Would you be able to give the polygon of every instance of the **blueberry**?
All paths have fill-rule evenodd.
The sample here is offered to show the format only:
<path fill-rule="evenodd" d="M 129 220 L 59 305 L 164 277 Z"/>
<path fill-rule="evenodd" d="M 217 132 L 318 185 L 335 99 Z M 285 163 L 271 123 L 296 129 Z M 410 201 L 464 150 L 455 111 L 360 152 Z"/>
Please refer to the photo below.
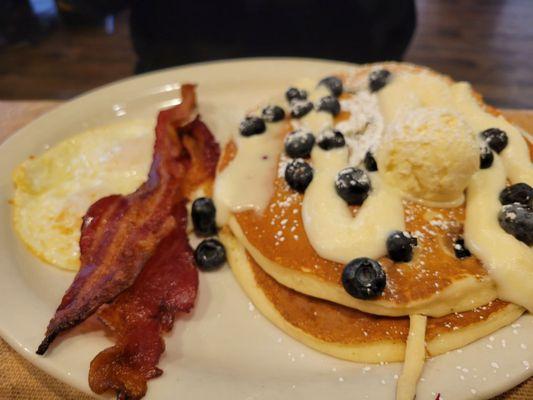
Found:
<path fill-rule="evenodd" d="M 482 138 L 492 150 L 493 150 L 497 153 L 499 153 L 507 146 L 508 142 L 507 134 L 503 130 L 496 128 L 490 128 L 481 132 L 480 134 Z"/>
<path fill-rule="evenodd" d="M 345 146 L 345 140 L 344 136 L 340 131 L 334 130 L 328 130 L 320 134 L 318 138 L 317 143 L 320 148 L 324 150 L 330 150 L 335 148 L 339 148 Z"/>
<path fill-rule="evenodd" d="M 361 205 L 368 196 L 371 186 L 370 180 L 367 175 L 363 170 L 358 168 L 349 167 L 340 171 L 337 176 L 335 181 L 335 185 L 337 193 L 348 205 Z"/>
<path fill-rule="evenodd" d="M 323 111 L 331 113 L 334 117 L 340 113 L 341 107 L 339 102 L 338 99 L 333 96 L 325 96 L 320 99 L 317 105 L 317 110 L 319 111 Z"/>
<path fill-rule="evenodd" d="M 290 187 L 298 192 L 303 193 L 311 182 L 313 178 L 313 170 L 311 166 L 306 162 L 300 159 L 297 159 L 290 162 L 287 166 L 285 170 L 285 179 Z"/>
<path fill-rule="evenodd" d="M 527 207 L 533 198 L 533 188 L 526 183 L 517 183 L 503 189 L 499 195 L 499 199 L 502 205 L 505 205 L 513 203 L 518 203 L 523 205 Z"/>
<path fill-rule="evenodd" d="M 288 135 L 285 141 L 285 150 L 288 156 L 292 158 L 308 158 L 314 145 L 315 141 L 315 137 L 311 132 L 307 131 L 297 130 Z"/>
<path fill-rule="evenodd" d="M 411 261 L 413 254 L 413 250 L 417 243 L 417 239 L 409 234 L 408 232 L 398 231 L 393 231 L 388 237 L 386 241 L 387 252 L 390 259 L 396 262 L 407 262 Z"/>
<path fill-rule="evenodd" d="M 529 246 L 533 245 L 533 210 L 526 206 L 516 203 L 508 204 L 503 206 L 498 214 L 498 218 L 500 225 L 505 231 L 524 243 Z"/>
<path fill-rule="evenodd" d="M 226 252 L 224 247 L 218 240 L 214 239 L 206 239 L 201 242 L 197 247 L 194 252 L 194 258 L 197 265 L 200 270 L 205 271 L 211 271 L 216 269 L 220 267 L 226 260 Z"/>
<path fill-rule="evenodd" d="M 250 136 L 260 134 L 266 132 L 266 125 L 263 119 L 253 116 L 247 116 L 240 124 L 239 130 L 242 136 Z"/>
<path fill-rule="evenodd" d="M 285 117 L 285 113 L 284 109 L 276 105 L 269 105 L 262 110 L 262 118 L 267 122 L 277 122 L 283 120 Z"/>
<path fill-rule="evenodd" d="M 342 80 L 337 77 L 333 76 L 329 76 L 329 77 L 324 78 L 319 82 L 318 86 L 323 86 L 327 87 L 333 96 L 338 97 L 342 94 L 343 90 L 343 85 Z"/>
<path fill-rule="evenodd" d="M 288 102 L 292 102 L 294 100 L 306 100 L 308 95 L 306 91 L 302 89 L 298 89 L 294 87 L 291 87 L 286 91 L 285 96 Z"/>
<path fill-rule="evenodd" d="M 191 215 L 195 233 L 199 236 L 208 236 L 215 235 L 217 231 L 216 223 L 215 219 L 216 215 L 216 209 L 213 202 L 210 198 L 203 197 L 195 199 L 192 204 Z"/>
<path fill-rule="evenodd" d="M 351 260 L 344 268 L 341 279 L 343 286 L 347 293 L 356 298 L 361 299 L 369 299 L 377 297 L 383 292 L 386 284 L 386 275 L 378 261 L 364 257 Z"/>
<path fill-rule="evenodd" d="M 309 113 L 313 108 L 313 103 L 309 101 L 305 100 L 294 100 L 290 102 L 291 110 L 291 116 L 294 118 L 301 118 Z"/>
<path fill-rule="evenodd" d="M 482 169 L 486 169 L 490 167 L 491 167 L 492 163 L 493 163 L 494 157 L 493 153 L 491 149 L 488 145 L 482 145 L 480 148 L 480 168 Z"/>
<path fill-rule="evenodd" d="M 466 258 L 471 256 L 471 252 L 466 248 L 463 238 L 457 238 L 454 242 L 453 248 L 454 250 L 455 256 L 460 259 Z"/>
<path fill-rule="evenodd" d="M 373 155 L 369 150 L 365 155 L 364 162 L 365 167 L 369 172 L 377 171 L 378 169 L 377 163 Z"/>
<path fill-rule="evenodd" d="M 378 70 L 372 71 L 369 75 L 369 88 L 371 92 L 375 92 L 381 89 L 387 84 L 389 80 L 391 75 L 390 71 L 384 69 L 380 69 L 382 70 Z"/>

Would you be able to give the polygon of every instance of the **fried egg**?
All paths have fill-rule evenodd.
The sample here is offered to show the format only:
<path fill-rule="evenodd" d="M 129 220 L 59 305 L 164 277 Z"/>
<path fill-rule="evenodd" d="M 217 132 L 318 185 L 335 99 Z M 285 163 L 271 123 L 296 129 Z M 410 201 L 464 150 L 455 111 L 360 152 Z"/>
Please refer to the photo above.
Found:
<path fill-rule="evenodd" d="M 151 162 L 154 138 L 152 122 L 141 120 L 127 122 L 123 122 L 87 131 L 68 138 L 50 148 L 40 155 L 31 157 L 19 165 L 13 172 L 13 180 L 15 187 L 13 202 L 13 224 L 16 232 L 33 254 L 48 263 L 63 269 L 74 270 L 79 269 L 79 241 L 82 218 L 90 205 L 100 198 L 113 194 L 127 194 L 136 190 L 146 179 Z"/>

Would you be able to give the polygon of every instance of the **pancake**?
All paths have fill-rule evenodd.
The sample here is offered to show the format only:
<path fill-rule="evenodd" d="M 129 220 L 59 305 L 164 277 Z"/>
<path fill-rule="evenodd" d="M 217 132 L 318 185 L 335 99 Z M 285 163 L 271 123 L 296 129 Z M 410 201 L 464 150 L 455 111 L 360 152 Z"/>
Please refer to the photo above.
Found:
<path fill-rule="evenodd" d="M 297 340 L 318 351 L 338 358 L 356 362 L 374 363 L 404 361 L 405 344 L 409 330 L 409 317 L 385 317 L 364 313 L 357 310 L 302 294 L 282 285 L 265 273 L 228 229 L 224 229 L 219 235 L 226 248 L 229 263 L 238 282 L 259 311 L 280 329 Z M 513 322 L 524 312 L 523 308 L 500 300 L 496 300 L 471 311 L 448 315 L 438 318 L 428 318 L 426 334 L 426 348 L 429 356 L 435 356 L 462 347 L 491 333 Z"/>
<path fill-rule="evenodd" d="M 233 212 L 227 222 L 232 232 L 260 267 L 279 283 L 303 294 L 326 300 L 369 313 L 386 316 L 400 316 L 419 314 L 435 317 L 441 317 L 453 312 L 464 312 L 484 305 L 499 297 L 494 282 L 478 257 L 457 258 L 454 253 L 453 241 L 462 235 L 466 207 L 464 203 L 444 207 L 420 203 L 407 198 L 402 199 L 404 230 L 417 233 L 418 244 L 413 259 L 407 263 L 396 263 L 385 257 L 378 258 L 387 276 L 387 284 L 382 294 L 374 300 L 363 300 L 352 297 L 344 289 L 340 279 L 345 262 L 339 262 L 320 255 L 306 233 L 303 211 L 304 196 L 289 188 L 281 173 L 272 180 L 273 193 L 266 207 L 260 212 L 254 209 Z M 452 80 L 427 69 L 404 64 L 386 63 L 358 68 L 354 74 L 344 76 L 345 85 L 356 82 L 377 67 L 385 67 L 393 73 L 406 72 L 426 77 L 437 77 L 440 83 L 453 84 Z M 219 168 L 222 173 L 238 153 L 238 146 L 230 141 L 223 152 Z M 520 175 L 520 169 L 507 157 L 505 166 L 514 174 L 512 178 L 528 180 L 532 174 Z M 491 115 L 499 115 L 498 111 L 483 104 L 481 97 L 472 91 L 477 102 Z M 350 110 L 343 110 L 335 119 L 335 123 L 350 120 Z M 440 106 L 437 92 L 424 101 Z M 351 210 L 355 218 L 359 212 L 359 207 L 352 205 Z M 291 127 L 286 125 L 279 129 L 286 135 Z M 280 169 L 285 161 L 283 153 L 278 160 Z M 344 93 L 343 99 L 348 99 L 352 95 Z M 361 237 L 368 233 L 361 231 Z M 313 87 L 303 87 L 311 91 Z"/>
<path fill-rule="evenodd" d="M 249 210 L 235 215 L 229 222 L 230 229 L 262 268 L 277 281 L 302 293 L 378 315 L 398 316 L 416 313 L 439 316 L 458 311 L 464 311 L 487 303 L 497 297 L 493 283 L 479 261 L 473 257 L 461 260 L 454 257 L 450 238 L 454 232 L 438 232 L 439 236 L 428 236 L 419 242 L 421 250 L 410 263 L 396 263 L 384 258 L 380 260 L 387 276 L 387 285 L 379 300 L 360 300 L 352 297 L 345 292 L 340 280 L 344 265 L 320 257 L 312 247 L 306 237 L 301 218 L 301 195 L 290 193 L 283 179 L 276 179 L 276 195 L 285 200 L 272 202 L 262 215 Z M 464 216 L 464 208 L 451 209 L 434 209 L 409 202 L 406 206 L 406 216 L 415 215 L 406 226 L 419 227 L 421 231 L 437 229 L 424 220 L 424 214 L 432 212 L 443 215 Z M 279 241 L 277 233 L 280 229 L 290 232 L 282 236 L 285 240 Z M 287 206 L 289 196 L 299 198 Z M 286 220 L 285 228 L 279 225 L 280 220 Z M 431 247 L 421 247 L 426 243 Z"/>

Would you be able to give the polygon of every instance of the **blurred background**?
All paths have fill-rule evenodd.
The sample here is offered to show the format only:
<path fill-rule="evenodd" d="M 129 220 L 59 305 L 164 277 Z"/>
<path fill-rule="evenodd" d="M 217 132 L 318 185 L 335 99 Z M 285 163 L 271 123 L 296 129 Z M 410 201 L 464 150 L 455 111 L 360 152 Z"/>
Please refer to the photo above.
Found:
<path fill-rule="evenodd" d="M 458 80 L 468 80 L 493 105 L 512 108 L 533 108 L 533 0 L 228 0 L 224 1 L 136 0 L 0 0 L 0 99 L 66 99 L 103 84 L 139 73 L 175 65 L 215 59 L 250 56 L 305 56 L 364 62 L 394 59 L 427 65 Z"/>

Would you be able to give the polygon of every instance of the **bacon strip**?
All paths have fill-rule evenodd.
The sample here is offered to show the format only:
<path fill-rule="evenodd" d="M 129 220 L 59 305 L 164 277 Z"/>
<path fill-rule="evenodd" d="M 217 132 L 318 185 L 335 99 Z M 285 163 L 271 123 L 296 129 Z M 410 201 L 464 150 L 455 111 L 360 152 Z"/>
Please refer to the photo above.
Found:
<path fill-rule="evenodd" d="M 157 366 L 160 357 L 164 350 L 164 343 L 160 335 L 171 330 L 177 313 L 190 311 L 194 304 L 198 286 L 198 273 L 193 262 L 193 251 L 189 245 L 186 231 L 187 213 L 184 200 L 174 206 L 173 214 L 176 224 L 174 229 L 159 245 L 131 287 L 119 295 L 109 307 L 99 309 L 98 316 L 115 338 L 116 344 L 98 354 L 92 362 L 89 374 L 89 383 L 92 390 L 97 393 L 103 393 L 109 390 L 114 390 L 120 399 L 140 399 L 145 395 L 147 388 L 147 380 L 159 376 L 162 372 Z M 220 151 L 218 145 L 205 125 L 197 119 L 180 130 L 185 144 L 192 160 L 183 184 L 191 191 L 200 185 L 213 182 Z"/>
<path fill-rule="evenodd" d="M 147 181 L 133 193 L 126 196 L 114 195 L 96 201 L 84 216 L 80 239 L 81 267 L 48 326 L 44 339 L 38 349 L 36 354 L 44 354 L 58 334 L 78 324 L 94 313 L 103 304 L 111 302 L 115 297 L 132 285 L 138 275 L 161 241 L 175 229 L 177 223 L 173 211 L 175 205 L 197 186 L 213 176 L 219 152 L 218 147 L 206 127 L 197 119 L 186 125 L 195 112 L 196 100 L 193 85 L 182 85 L 182 104 L 159 113 L 153 159 Z M 195 175 L 188 175 L 189 171 L 195 171 Z"/>
<path fill-rule="evenodd" d="M 177 223 L 173 231 L 160 243 L 153 256 L 147 263 L 133 285 L 119 296 L 110 306 L 99 311 L 98 316 L 112 332 L 117 344 L 99 353 L 91 363 L 89 375 L 89 383 L 92 390 L 99 394 L 109 390 L 116 391 L 119 399 L 140 399 L 147 391 L 147 380 L 159 376 L 162 372 L 157 366 L 160 356 L 164 350 L 164 344 L 160 333 L 168 331 L 172 328 L 176 313 L 190 311 L 194 304 L 198 285 L 198 273 L 193 261 L 193 251 L 189 245 L 186 230 L 187 213 L 184 201 L 176 205 L 173 213 Z"/>

